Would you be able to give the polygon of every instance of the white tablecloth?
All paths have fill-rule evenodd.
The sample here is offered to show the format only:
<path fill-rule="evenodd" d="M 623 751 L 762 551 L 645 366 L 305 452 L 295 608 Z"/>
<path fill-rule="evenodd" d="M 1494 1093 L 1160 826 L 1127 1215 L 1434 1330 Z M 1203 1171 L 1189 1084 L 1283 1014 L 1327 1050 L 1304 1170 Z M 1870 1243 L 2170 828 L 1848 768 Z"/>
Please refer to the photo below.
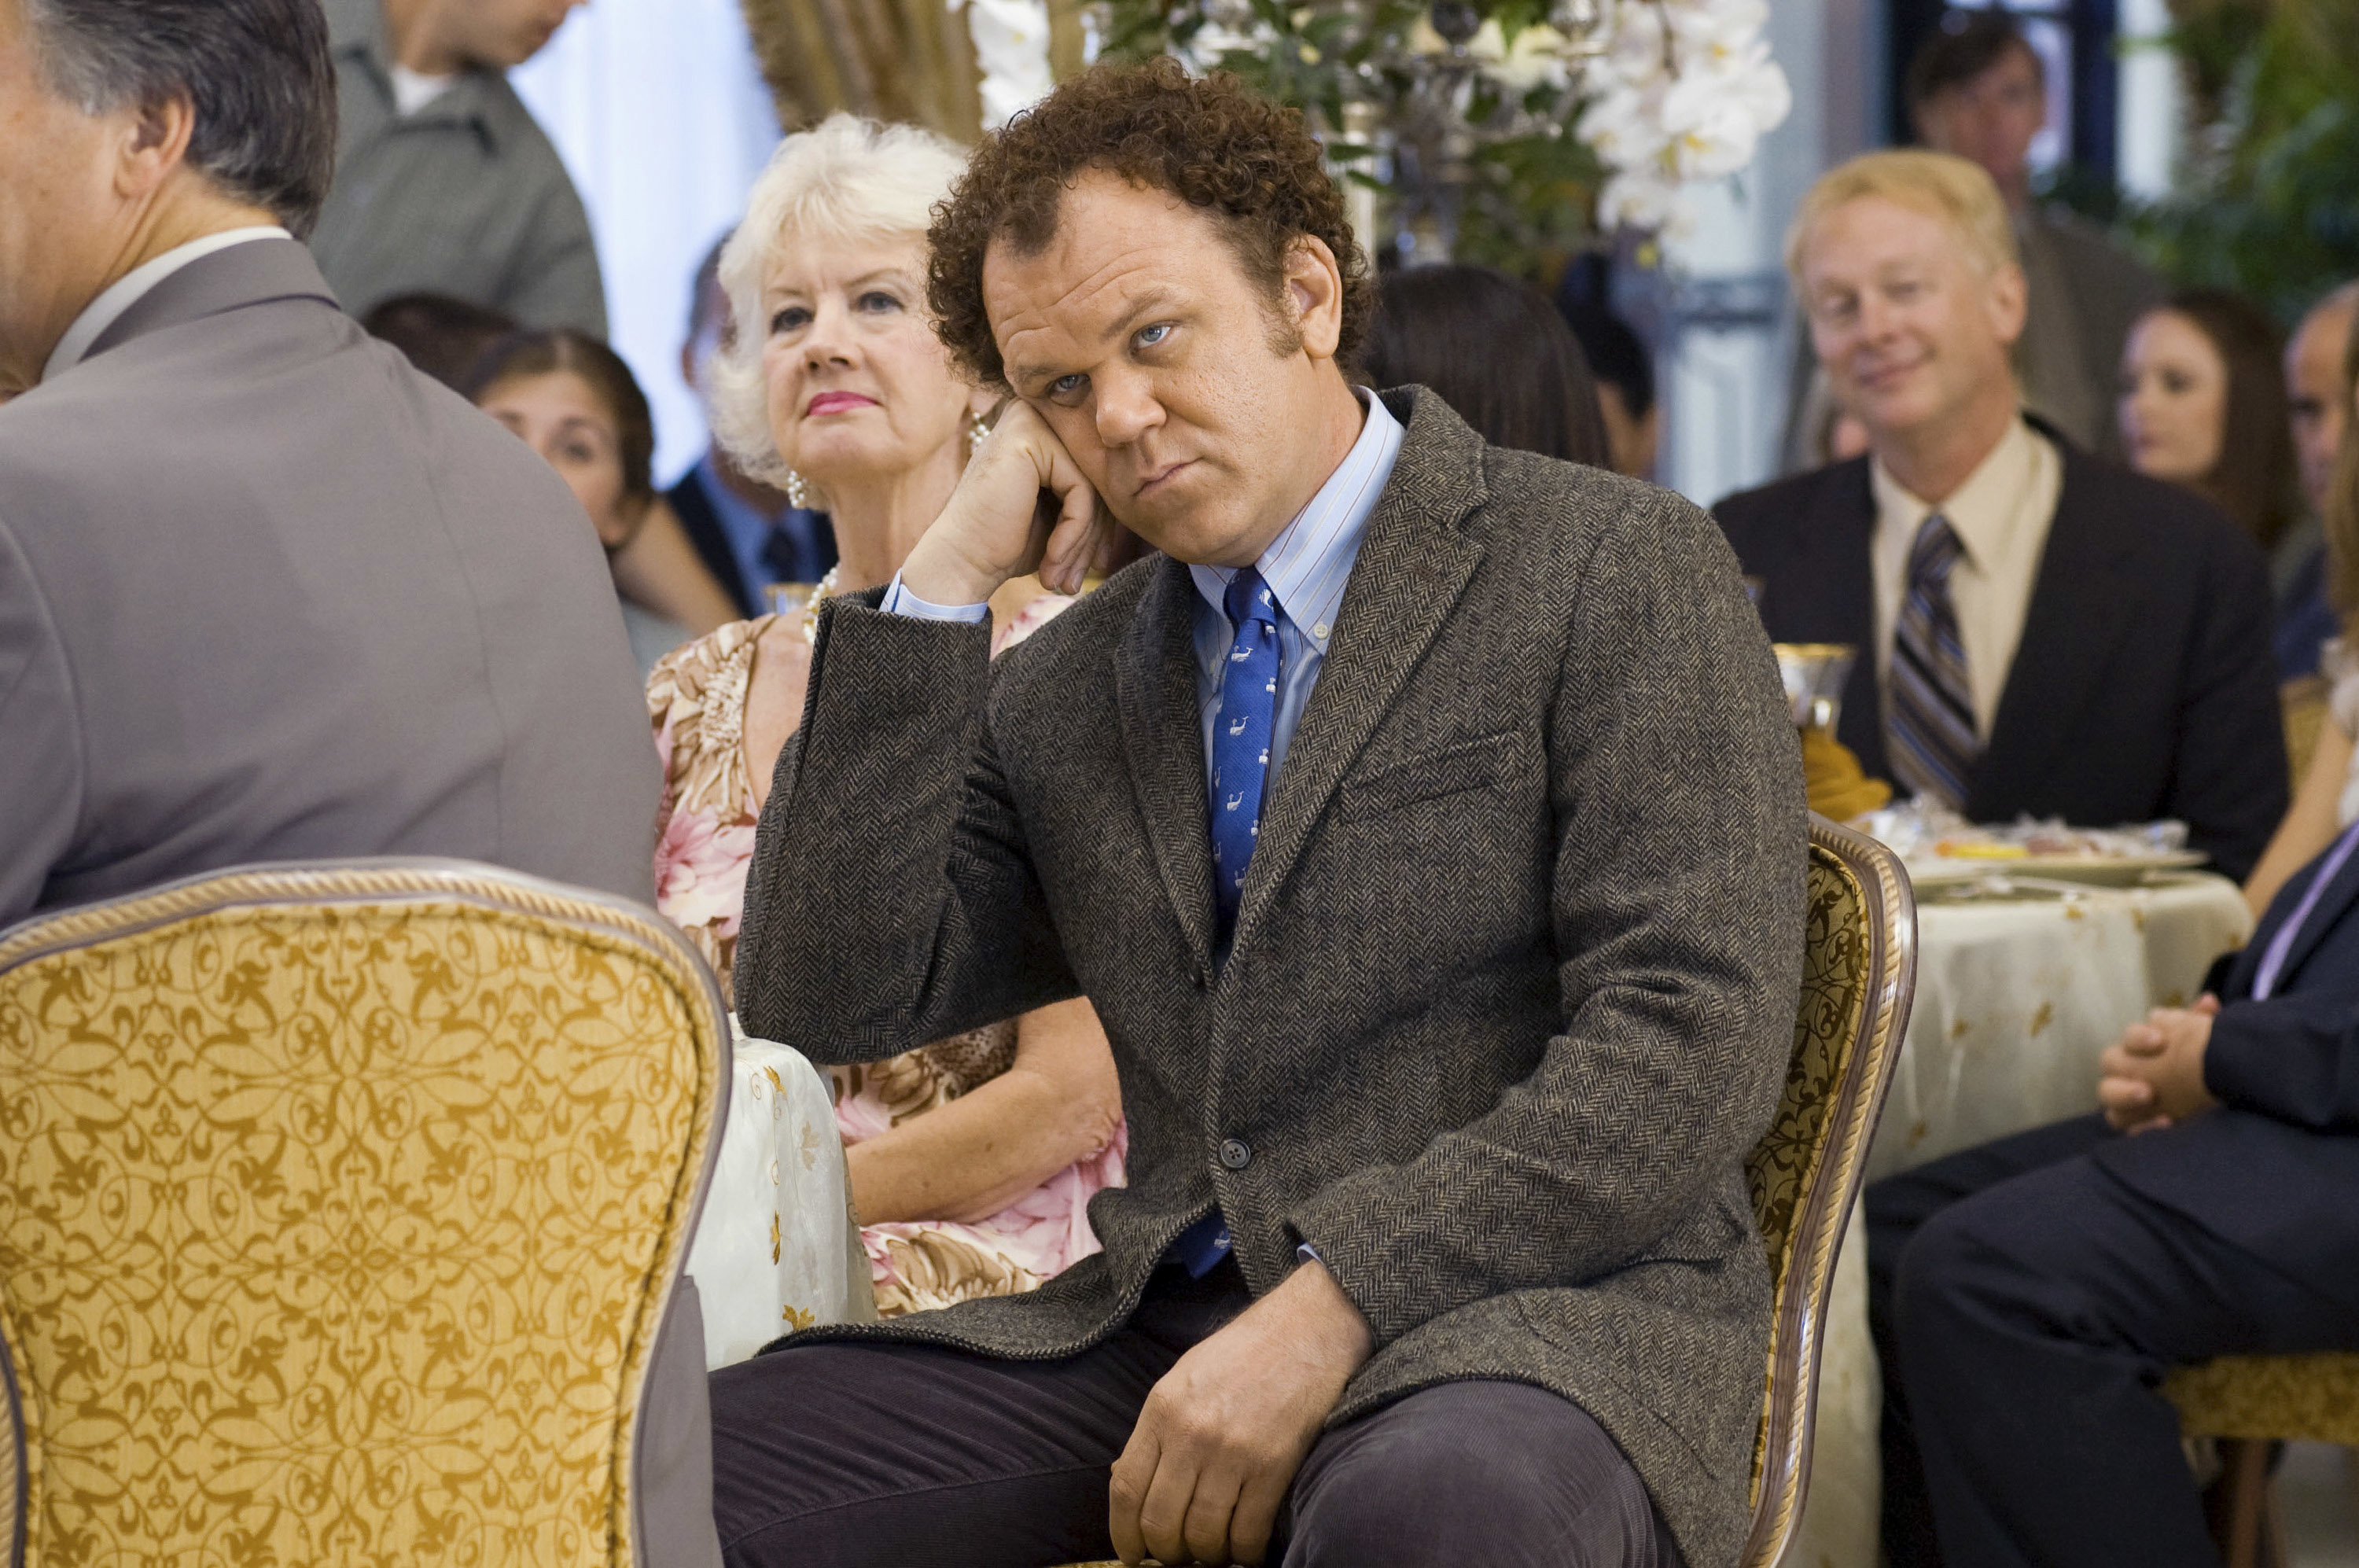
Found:
<path fill-rule="evenodd" d="M 874 1320 L 875 1313 L 870 1270 L 850 1208 L 843 1150 L 826 1079 L 799 1051 L 740 1034 L 734 1041 L 731 1094 L 714 1177 L 690 1251 L 687 1271 L 698 1282 L 709 1368 L 741 1362 L 786 1332 L 820 1323 Z"/>
<path fill-rule="evenodd" d="M 1871 1181 L 1989 1139 L 2094 1110 L 2098 1057 L 2124 1029 L 2151 1007 L 2190 1002 L 2211 962 L 2248 936 L 2251 921 L 2238 888 L 2221 877 L 2190 873 L 2153 877 L 2147 887 L 2027 893 L 2014 898 L 1962 898 L 1920 888 L 1918 980 L 1913 1011 L 1865 1174 Z M 1827 1324 L 1810 1494 L 1799 1531 L 1784 1562 L 1791 1568 L 1875 1568 L 1881 1482 L 1875 1439 L 1882 1383 L 1866 1326 L 1865 1237 L 1856 1211 L 1841 1254 Z"/>

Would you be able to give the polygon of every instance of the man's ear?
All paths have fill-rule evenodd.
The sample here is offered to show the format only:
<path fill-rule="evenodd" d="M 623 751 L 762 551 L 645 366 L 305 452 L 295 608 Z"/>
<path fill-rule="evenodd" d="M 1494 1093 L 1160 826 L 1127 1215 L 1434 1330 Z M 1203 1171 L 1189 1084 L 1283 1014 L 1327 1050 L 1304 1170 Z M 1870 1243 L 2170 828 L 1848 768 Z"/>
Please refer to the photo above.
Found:
<path fill-rule="evenodd" d="M 1993 328 L 2003 343 L 2012 348 L 2023 333 L 2027 317 L 2027 283 L 2020 265 L 2008 263 L 1997 270 L 1987 281 L 1985 299 Z"/>
<path fill-rule="evenodd" d="M 1301 235 L 1289 245 L 1283 266 L 1285 298 L 1301 346 L 1315 359 L 1333 359 L 1341 338 L 1343 288 L 1339 266 L 1329 245 L 1314 235 Z"/>
<path fill-rule="evenodd" d="M 184 162 L 194 127 L 195 113 L 192 101 L 184 93 L 179 93 L 119 114 L 119 132 L 114 183 L 118 195 L 134 201 L 152 196 Z"/>

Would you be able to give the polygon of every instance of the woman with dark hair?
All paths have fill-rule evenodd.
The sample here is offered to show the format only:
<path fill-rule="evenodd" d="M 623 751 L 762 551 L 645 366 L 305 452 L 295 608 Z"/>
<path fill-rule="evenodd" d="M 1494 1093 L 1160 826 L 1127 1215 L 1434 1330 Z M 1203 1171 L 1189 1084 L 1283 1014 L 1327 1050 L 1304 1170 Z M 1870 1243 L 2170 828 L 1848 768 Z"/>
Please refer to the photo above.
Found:
<path fill-rule="evenodd" d="M 1607 468 L 1611 456 L 1594 382 L 1581 347 L 1551 302 L 1531 286 L 1489 268 L 1451 263 L 1390 273 L 1380 284 L 1380 304 L 1360 359 L 1369 384 L 1379 388 L 1417 383 L 1432 389 L 1491 444 Z"/>
<path fill-rule="evenodd" d="M 2283 339 L 2275 324 L 2260 309 L 2229 291 L 2204 289 L 2180 291 L 2137 320 L 2125 345 L 2118 413 L 2122 446 L 2131 465 L 2145 474 L 2186 485 L 2210 500 L 2269 550 L 2299 514 L 2297 466 L 2280 366 Z"/>
<path fill-rule="evenodd" d="M 2339 393 L 2343 420 L 2335 473 L 2323 511 L 2330 597 L 2340 620 L 2342 636 L 2324 644 L 2321 670 L 2332 683 L 2326 718 L 2291 806 L 2245 886 L 2246 898 L 2257 918 L 2290 877 L 2321 854 L 2359 818 L 2359 430 L 2352 422 L 2359 408 L 2359 322 L 2355 322 L 2344 350 Z"/>
<path fill-rule="evenodd" d="M 682 529 L 655 490 L 652 474 L 654 435 L 649 404 L 627 365 L 605 344 L 571 328 L 511 332 L 488 345 L 461 380 L 460 391 L 531 445 L 574 490 L 607 552 L 634 650 L 643 672 L 695 633 L 734 619 L 734 607 L 696 557 Z"/>

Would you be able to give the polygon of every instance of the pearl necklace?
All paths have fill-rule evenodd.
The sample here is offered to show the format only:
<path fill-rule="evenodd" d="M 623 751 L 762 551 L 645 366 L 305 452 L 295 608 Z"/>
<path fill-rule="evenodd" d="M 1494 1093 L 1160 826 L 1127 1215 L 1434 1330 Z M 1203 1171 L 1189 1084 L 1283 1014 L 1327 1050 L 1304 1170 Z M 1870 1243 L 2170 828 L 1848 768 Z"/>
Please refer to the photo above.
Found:
<path fill-rule="evenodd" d="M 815 647 L 821 601 L 836 591 L 842 569 L 840 563 L 829 570 L 813 588 L 803 608 L 800 628 L 806 643 Z"/>

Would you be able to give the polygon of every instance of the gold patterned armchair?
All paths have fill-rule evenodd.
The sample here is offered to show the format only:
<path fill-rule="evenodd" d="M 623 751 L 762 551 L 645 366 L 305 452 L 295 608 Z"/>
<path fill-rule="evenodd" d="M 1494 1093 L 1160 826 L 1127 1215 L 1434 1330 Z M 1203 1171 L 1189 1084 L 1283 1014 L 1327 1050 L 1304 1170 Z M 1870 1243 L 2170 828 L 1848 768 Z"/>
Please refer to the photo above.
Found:
<path fill-rule="evenodd" d="M 1755 1515 L 1743 1568 L 1773 1568 L 1796 1529 L 1807 1485 L 1821 1345 L 1837 1250 L 1862 1182 L 1867 1152 L 1905 1030 L 1915 984 L 1916 920 L 1912 888 L 1896 856 L 1875 841 L 1815 815 L 1811 816 L 1803 977 L 1791 1058 L 1777 1118 L 1747 1160 L 1747 1174 L 1770 1265 L 1774 1293 L 1773 1324 L 1753 1484 Z"/>
<path fill-rule="evenodd" d="M 2264 1546 L 2268 1453 L 2273 1441 L 2305 1441 L 2359 1446 L 2359 1354 L 2321 1354 L 2282 1356 L 2230 1356 L 2172 1370 L 2163 1389 L 2178 1410 L 2185 1435 L 2219 1438 L 2224 1486 L 2221 1516 L 2214 1520 L 2229 1568 L 2254 1568 L 2269 1556 Z"/>
<path fill-rule="evenodd" d="M 1742 1561 L 1745 1568 L 1774 1568 L 1798 1525 L 1807 1487 L 1821 1344 L 1837 1251 L 1864 1178 L 1867 1154 L 1905 1031 L 1914 993 L 1917 925 L 1912 888 L 1896 856 L 1874 839 L 1815 815 L 1811 816 L 1804 971 L 1792 1057 L 1777 1119 L 1746 1162 L 1756 1214 L 1767 1250 L 1774 1292 L 1772 1334 L 1753 1486 L 1755 1521 Z"/>
<path fill-rule="evenodd" d="M 369 861 L 236 870 L 21 924 L 0 935 L 0 1336 L 11 1454 L 0 1455 L 0 1520 L 10 1563 L 609 1565 L 645 1562 L 638 1459 L 651 1452 L 647 1373 L 709 1174 L 727 1084 L 725 1013 L 704 966 L 669 927 L 636 906 L 462 862 Z"/>

